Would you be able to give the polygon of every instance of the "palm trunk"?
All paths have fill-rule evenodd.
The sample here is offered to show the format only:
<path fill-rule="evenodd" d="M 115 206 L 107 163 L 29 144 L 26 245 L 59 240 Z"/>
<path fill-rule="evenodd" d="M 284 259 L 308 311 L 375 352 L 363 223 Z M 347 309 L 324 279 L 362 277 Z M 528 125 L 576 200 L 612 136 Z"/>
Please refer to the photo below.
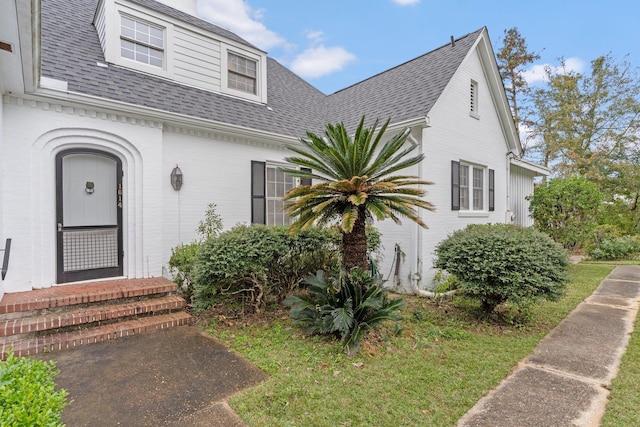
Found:
<path fill-rule="evenodd" d="M 353 268 L 357 267 L 365 271 L 368 269 L 369 265 L 367 258 L 367 251 L 365 215 L 364 209 L 361 209 L 357 219 L 351 232 L 349 233 L 343 233 L 342 237 L 343 249 L 343 263 L 346 270 L 349 271 Z"/>

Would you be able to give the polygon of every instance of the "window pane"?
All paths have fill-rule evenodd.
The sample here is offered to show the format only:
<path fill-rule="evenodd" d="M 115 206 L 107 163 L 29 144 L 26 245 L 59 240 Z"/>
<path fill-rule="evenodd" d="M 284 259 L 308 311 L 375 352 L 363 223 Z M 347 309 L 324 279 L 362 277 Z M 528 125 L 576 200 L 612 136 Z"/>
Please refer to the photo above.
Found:
<path fill-rule="evenodd" d="M 121 33 L 123 37 L 132 38 L 134 38 L 135 33 L 133 29 L 129 28 L 123 27 Z"/>
<path fill-rule="evenodd" d="M 469 191 L 468 187 L 461 187 L 460 190 L 460 209 L 463 210 L 468 210 L 469 208 Z"/>
<path fill-rule="evenodd" d="M 253 60 L 239 56 L 230 52 L 228 54 L 228 87 L 234 89 L 249 93 L 255 94 L 256 90 L 257 62 Z"/>
<path fill-rule="evenodd" d="M 125 27 L 130 29 L 134 29 L 135 27 L 135 23 L 133 20 L 123 16 L 121 18 L 121 23 L 122 27 Z"/>
<path fill-rule="evenodd" d="M 460 210 L 469 210 L 469 166 L 464 165 L 460 165 Z"/>
<path fill-rule="evenodd" d="M 473 210 L 483 210 L 484 194 L 484 186 L 483 188 L 484 180 L 484 170 L 479 168 L 473 168 Z"/>
<path fill-rule="evenodd" d="M 154 27 L 134 19 L 121 16 L 121 56 L 130 59 L 160 67 L 163 65 L 163 53 L 162 48 L 164 44 L 164 30 L 158 27 Z M 135 41 L 124 40 L 125 38 Z M 152 48 L 157 47 L 158 49 Z"/>

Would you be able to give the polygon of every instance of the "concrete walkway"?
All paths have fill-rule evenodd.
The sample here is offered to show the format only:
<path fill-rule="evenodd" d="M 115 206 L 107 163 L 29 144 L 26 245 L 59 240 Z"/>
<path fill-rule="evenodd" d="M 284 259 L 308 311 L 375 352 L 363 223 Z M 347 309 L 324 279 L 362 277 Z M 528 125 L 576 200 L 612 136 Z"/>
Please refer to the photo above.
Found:
<path fill-rule="evenodd" d="M 56 384 L 69 392 L 69 399 L 73 401 L 63 412 L 62 420 L 69 427 L 153 426 L 196 427 L 241 427 L 245 425 L 226 402 L 230 396 L 248 387 L 255 386 L 267 378 L 266 374 L 193 326 L 181 326 L 147 334 L 143 334 L 63 351 L 37 355 L 39 359 L 56 361 L 56 368 L 60 371 L 56 378 Z"/>
<path fill-rule="evenodd" d="M 620 361 L 628 343 L 640 303 L 640 266 L 619 266 L 604 280 L 592 295 L 583 302 L 542 341 L 531 355 L 521 362 L 510 376 L 478 402 L 458 423 L 459 427 L 566 426 L 598 426 L 603 415 L 612 379 L 616 376 Z"/>

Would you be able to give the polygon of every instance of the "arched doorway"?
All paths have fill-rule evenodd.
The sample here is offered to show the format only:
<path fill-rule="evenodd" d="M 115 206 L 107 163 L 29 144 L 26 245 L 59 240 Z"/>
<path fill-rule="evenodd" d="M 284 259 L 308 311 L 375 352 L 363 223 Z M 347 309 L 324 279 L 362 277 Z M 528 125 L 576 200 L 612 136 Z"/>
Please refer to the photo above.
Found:
<path fill-rule="evenodd" d="M 57 233 L 57 282 L 61 283 L 100 278 L 123 276 L 123 241 L 122 218 L 123 195 L 122 182 L 122 162 L 116 155 L 98 150 L 76 148 L 63 151 L 56 155 L 56 211 Z"/>

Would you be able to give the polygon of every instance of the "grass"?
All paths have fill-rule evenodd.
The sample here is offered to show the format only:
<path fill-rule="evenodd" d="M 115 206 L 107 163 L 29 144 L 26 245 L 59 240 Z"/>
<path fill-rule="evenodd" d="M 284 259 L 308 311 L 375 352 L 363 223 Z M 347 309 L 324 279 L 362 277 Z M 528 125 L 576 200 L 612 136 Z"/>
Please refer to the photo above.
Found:
<path fill-rule="evenodd" d="M 475 303 L 461 298 L 437 303 L 427 299 L 408 297 L 402 321 L 397 324 L 389 323 L 368 338 L 358 356 L 347 359 L 337 343 L 303 335 L 298 328 L 290 323 L 285 312 L 259 323 L 216 322 L 209 330 L 234 350 L 254 363 L 271 376 L 267 381 L 232 398 L 230 404 L 249 426 L 356 426 L 366 425 L 389 426 L 405 425 L 438 426 L 454 425 L 460 417 L 512 370 L 519 360 L 530 354 L 541 339 L 597 287 L 600 282 L 612 269 L 611 265 L 581 264 L 571 267 L 572 281 L 564 298 L 557 302 L 547 302 L 531 307 L 527 313 L 504 312 L 502 317 L 477 320 Z M 517 321 L 523 316 L 534 319 L 524 324 Z"/>
<path fill-rule="evenodd" d="M 640 318 L 637 317 L 633 333 L 630 338 L 630 342 L 622 359 L 619 371 L 611 386 L 611 392 L 609 396 L 605 415 L 602 421 L 602 427 L 611 427 L 636 426 L 640 425 L 640 394 L 638 388 L 638 384 L 640 384 Z M 640 264 L 636 260 L 635 265 Z"/>

